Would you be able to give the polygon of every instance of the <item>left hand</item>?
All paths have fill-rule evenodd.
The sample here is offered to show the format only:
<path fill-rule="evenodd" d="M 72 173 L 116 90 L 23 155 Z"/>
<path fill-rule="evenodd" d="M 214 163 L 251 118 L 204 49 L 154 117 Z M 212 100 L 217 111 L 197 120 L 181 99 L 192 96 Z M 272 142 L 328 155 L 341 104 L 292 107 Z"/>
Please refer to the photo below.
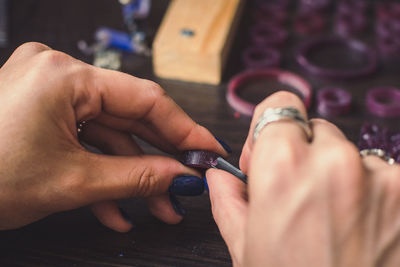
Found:
<path fill-rule="evenodd" d="M 203 186 L 198 173 L 170 157 L 145 155 L 130 134 L 134 134 L 167 153 L 173 154 L 180 150 L 207 149 L 226 157 L 227 153 L 210 132 L 190 119 L 164 91 L 160 86 L 153 82 L 137 78 L 124 73 L 97 68 L 82 62 L 39 43 L 27 43 L 18 48 L 0 70 L 0 156 L 0 230 L 21 227 L 56 212 L 73 209 L 86 205 L 91 205 L 93 212 L 103 224 L 117 231 L 126 232 L 132 227 L 122 216 L 115 201 L 120 198 L 145 197 L 151 212 L 160 219 L 168 223 L 177 223 L 182 220 L 182 215 L 175 212 L 168 193 L 171 184 L 176 185 L 176 177 L 191 175 L 180 180 L 183 187 L 193 184 Z M 78 140 L 76 124 L 84 120 L 90 121 L 81 136 L 83 140 L 114 156 L 90 153 L 83 148 Z"/>

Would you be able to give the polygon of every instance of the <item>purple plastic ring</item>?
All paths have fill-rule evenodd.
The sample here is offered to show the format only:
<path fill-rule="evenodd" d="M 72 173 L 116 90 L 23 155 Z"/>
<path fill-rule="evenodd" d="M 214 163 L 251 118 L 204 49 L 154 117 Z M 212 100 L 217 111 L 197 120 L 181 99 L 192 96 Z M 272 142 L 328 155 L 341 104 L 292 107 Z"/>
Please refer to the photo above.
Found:
<path fill-rule="evenodd" d="M 368 110 L 373 114 L 382 117 L 396 117 L 400 116 L 400 90 L 394 87 L 380 87 L 378 88 L 374 88 L 368 91 L 366 97 L 366 105 Z"/>
<path fill-rule="evenodd" d="M 298 15 L 295 19 L 294 24 L 294 28 L 297 33 L 302 34 L 312 34 L 319 33 L 323 31 L 326 25 L 326 22 L 322 15 L 318 13 L 305 13 Z"/>
<path fill-rule="evenodd" d="M 266 46 L 279 46 L 283 44 L 286 40 L 288 36 L 288 35 L 287 31 L 279 27 L 267 27 L 263 24 L 258 24 L 256 25 L 250 29 L 250 35 L 252 42 L 256 45 L 265 47 Z"/>
<path fill-rule="evenodd" d="M 349 36 L 362 32 L 366 29 L 367 24 L 366 17 L 362 14 L 355 14 L 357 13 L 349 15 L 341 14 L 337 15 L 335 23 L 335 32 L 343 36 Z"/>
<path fill-rule="evenodd" d="M 331 0 L 303 0 L 299 1 L 299 7 L 298 9 L 300 13 L 322 12 L 326 11 L 330 6 L 331 4 Z"/>
<path fill-rule="evenodd" d="M 296 89 L 302 96 L 303 101 L 306 107 L 309 108 L 311 103 L 312 89 L 309 83 L 299 76 L 293 73 L 279 69 L 256 69 L 252 70 L 248 70 L 237 75 L 233 77 L 230 81 L 228 85 L 228 89 L 226 95 L 227 100 L 233 109 L 243 114 L 248 116 L 252 116 L 256 105 L 250 102 L 246 101 L 238 96 L 237 92 L 241 86 L 247 83 L 254 81 L 266 79 L 275 80 L 283 84 L 289 85 Z"/>
<path fill-rule="evenodd" d="M 395 59 L 399 58 L 400 54 L 400 44 L 396 39 L 390 38 L 383 38 L 383 37 L 377 40 L 377 46 L 380 56 L 381 56 L 387 59 Z"/>
<path fill-rule="evenodd" d="M 205 150 L 187 150 L 182 153 L 181 158 L 181 163 L 185 165 L 193 168 L 197 168 L 206 169 L 211 168 L 215 165 L 215 161 L 221 156 L 214 152 Z"/>
<path fill-rule="evenodd" d="M 338 88 L 326 88 L 317 92 L 317 109 L 318 113 L 324 116 L 337 116 L 347 114 L 350 110 L 351 106 L 352 98 L 350 93 L 342 89 Z"/>
<path fill-rule="evenodd" d="M 351 1 L 340 1 L 337 6 L 337 12 L 341 14 L 346 14 L 351 15 L 355 13 L 365 13 L 367 9 L 368 5 L 366 1 L 362 0 L 353 0 Z"/>
<path fill-rule="evenodd" d="M 394 2 L 387 2 L 385 3 L 381 3 L 377 5 L 376 12 L 376 16 L 377 20 L 388 19 L 399 19 L 400 17 L 400 3 Z"/>
<path fill-rule="evenodd" d="M 246 68 L 250 69 L 251 68 L 260 68 L 265 67 L 263 68 L 274 67 L 278 67 L 280 63 L 280 59 L 281 59 L 279 51 L 275 49 L 271 48 L 263 48 L 255 46 L 251 46 L 253 47 L 249 47 L 243 51 L 242 56 L 242 60 Z"/>
<path fill-rule="evenodd" d="M 377 56 L 375 51 L 362 42 L 357 40 L 334 37 L 323 37 L 308 41 L 307 41 L 299 45 L 296 52 L 296 59 L 299 65 L 310 74 L 324 78 L 340 78 L 345 79 L 354 78 L 370 74 L 376 70 L 377 66 Z M 337 46 L 339 45 L 346 46 L 350 50 L 363 54 L 367 60 L 365 66 L 352 70 L 344 70 L 327 68 L 313 64 L 308 58 L 310 52 L 325 46 Z"/>

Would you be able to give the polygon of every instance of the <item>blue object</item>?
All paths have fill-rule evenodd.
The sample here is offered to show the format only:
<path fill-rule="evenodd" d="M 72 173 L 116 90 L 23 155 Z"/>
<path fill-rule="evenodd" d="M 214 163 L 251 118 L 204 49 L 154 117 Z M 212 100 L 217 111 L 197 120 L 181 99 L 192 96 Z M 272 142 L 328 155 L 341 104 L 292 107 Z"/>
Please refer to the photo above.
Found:
<path fill-rule="evenodd" d="M 173 194 L 171 194 L 169 195 L 171 204 L 174 210 L 178 215 L 183 216 L 187 213 L 186 212 L 182 205 L 181 204 L 176 198 Z"/>
<path fill-rule="evenodd" d="M 183 196 L 194 196 L 201 195 L 204 191 L 204 184 L 202 179 L 195 176 L 186 175 L 182 176 L 179 176 L 173 179 L 172 183 L 169 188 L 169 192 L 172 194 Z"/>
<path fill-rule="evenodd" d="M 124 32 L 105 27 L 101 27 L 96 31 L 95 35 L 95 39 L 99 42 L 104 44 L 105 46 L 118 49 L 124 51 L 133 52 L 136 50 L 133 43 L 132 39 L 130 35 Z"/>

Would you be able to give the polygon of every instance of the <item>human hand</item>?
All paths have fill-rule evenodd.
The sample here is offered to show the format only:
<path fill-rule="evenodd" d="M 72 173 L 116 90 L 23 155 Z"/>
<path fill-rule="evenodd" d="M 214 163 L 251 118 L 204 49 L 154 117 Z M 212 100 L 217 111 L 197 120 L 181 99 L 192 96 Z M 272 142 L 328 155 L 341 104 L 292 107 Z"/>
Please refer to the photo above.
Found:
<path fill-rule="evenodd" d="M 313 140 L 308 143 L 301 127 L 292 121 L 282 121 L 270 123 L 263 129 L 255 142 L 253 142 L 253 131 L 258 118 L 267 108 L 286 107 L 295 107 L 306 117 L 306 111 L 300 99 L 288 92 L 278 92 L 265 100 L 257 106 L 240 160 L 241 169 L 248 174 L 248 188 L 240 181 L 231 175 L 223 171 L 211 169 L 206 172 L 214 218 L 228 247 L 235 266 L 399 266 L 400 262 L 400 169 L 398 165 L 389 165 L 381 159 L 375 156 L 361 158 L 356 147 L 348 141 L 339 129 L 332 124 L 322 119 L 314 119 L 310 121 L 313 133 Z"/>
<path fill-rule="evenodd" d="M 150 210 L 158 218 L 168 223 L 178 223 L 182 218 L 182 211 L 172 195 L 172 204 L 168 192 L 179 194 L 202 194 L 203 185 L 198 173 L 169 157 L 145 155 L 131 136 L 133 134 L 172 155 L 180 150 L 205 149 L 227 156 L 226 152 L 209 131 L 192 121 L 157 84 L 119 72 L 96 68 L 39 43 L 27 43 L 18 48 L 0 70 L 0 173 L 0 230 L 16 228 L 35 221 L 55 212 L 73 209 L 90 204 L 94 213 L 104 225 L 118 231 L 128 231 L 132 226 L 122 216 L 115 201 L 120 198 L 145 197 Z M 89 121 L 81 135 L 82 140 L 113 156 L 90 153 L 84 149 L 78 140 L 76 124 L 84 120 Z"/>

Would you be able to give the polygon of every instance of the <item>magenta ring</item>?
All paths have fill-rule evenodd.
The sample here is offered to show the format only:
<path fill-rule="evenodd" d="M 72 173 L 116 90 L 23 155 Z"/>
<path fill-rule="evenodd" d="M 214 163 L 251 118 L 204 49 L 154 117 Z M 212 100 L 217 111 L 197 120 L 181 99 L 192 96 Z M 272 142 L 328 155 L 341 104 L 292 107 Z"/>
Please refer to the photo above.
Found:
<path fill-rule="evenodd" d="M 244 100 L 237 95 L 237 92 L 242 85 L 249 83 L 253 81 L 266 79 L 275 80 L 283 84 L 286 84 L 296 89 L 301 95 L 306 108 L 309 108 L 311 103 L 312 89 L 309 83 L 299 76 L 293 73 L 279 69 L 255 69 L 253 70 L 249 70 L 238 74 L 231 79 L 228 85 L 228 89 L 226 95 L 226 99 L 233 109 L 245 115 L 252 116 L 255 108 L 255 104 Z"/>
<path fill-rule="evenodd" d="M 339 88 L 326 88 L 317 92 L 317 109 L 318 113 L 324 116 L 337 116 L 346 114 L 350 111 L 352 99 L 351 95 L 349 92 Z"/>
<path fill-rule="evenodd" d="M 335 32 L 343 36 L 349 36 L 363 32 L 366 28 L 367 24 L 366 17 L 362 14 L 352 14 L 354 15 L 346 14 L 338 14 L 335 21 Z"/>
<path fill-rule="evenodd" d="M 268 27 L 264 24 L 259 23 L 250 29 L 250 36 L 253 43 L 254 44 L 260 46 L 279 46 L 283 44 L 286 40 L 288 36 L 288 32 L 280 27 L 274 27 L 272 26 Z"/>
<path fill-rule="evenodd" d="M 396 117 L 400 116 L 400 90 L 394 87 L 381 87 L 377 88 L 374 88 L 368 91 L 366 97 L 366 105 L 369 112 L 375 115 L 382 117 Z"/>
<path fill-rule="evenodd" d="M 377 57 L 376 52 L 369 47 L 365 44 L 361 42 L 356 40 L 340 38 L 336 37 L 324 37 L 305 42 L 299 45 L 296 52 L 296 59 L 298 63 L 304 70 L 313 75 L 318 76 L 324 78 L 340 78 L 345 79 L 354 78 L 370 74 L 376 70 L 377 66 Z M 357 69 L 351 70 L 347 70 L 331 69 L 318 66 L 309 61 L 308 56 L 310 52 L 326 45 L 345 45 L 348 49 L 362 53 L 367 59 L 367 64 L 363 67 Z"/>
<path fill-rule="evenodd" d="M 246 49 L 242 52 L 242 60 L 246 68 L 250 69 L 251 68 L 262 68 L 277 67 L 279 66 L 281 57 L 279 51 L 275 49 L 271 48 L 263 48 L 255 46 L 251 46 Z"/>

